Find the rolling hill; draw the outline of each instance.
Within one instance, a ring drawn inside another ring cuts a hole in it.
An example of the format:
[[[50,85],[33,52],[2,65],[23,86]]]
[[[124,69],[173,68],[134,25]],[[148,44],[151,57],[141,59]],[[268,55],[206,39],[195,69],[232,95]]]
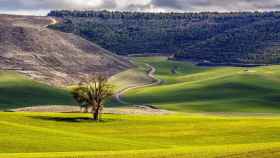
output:
[[[75,101],[70,94],[68,90],[62,88],[58,88],[32,80],[25,76],[17,73],[13,71],[0,71],[0,110],[9,110],[14,108],[29,107],[33,106],[56,105],[76,105]]]
[[[161,78],[164,82],[158,86],[141,88],[128,91],[123,98],[126,102],[137,105],[142,104],[147,105],[151,105],[170,110],[190,112],[236,112],[269,113],[280,113],[279,99],[280,85],[279,75],[280,77],[279,65],[271,66],[250,68],[230,67],[199,67],[186,62],[171,61],[164,57],[143,57],[136,60],[155,66],[157,70],[157,77]]]
[[[280,64],[279,44],[280,46],[279,12],[247,12],[225,13],[213,13],[209,12],[203,13],[148,13],[126,12],[92,11],[51,11],[48,16],[55,17],[59,17],[63,19],[63,23],[51,26],[51,28],[72,33],[99,44],[105,48],[113,52],[126,55],[138,53],[141,54],[152,54],[156,53],[163,54],[174,54],[175,59],[193,60],[200,62],[205,62],[213,64],[227,65],[260,64]]]
[[[108,75],[112,75],[131,67],[132,65],[129,61],[119,56],[115,55],[104,49],[80,37],[68,33],[64,33],[48,29],[46,26],[57,23],[61,20],[47,17],[20,16],[4,15],[0,15],[0,70],[13,70],[26,75],[33,79],[54,85],[59,86],[67,85],[79,82],[80,79],[86,76],[92,75],[100,73]]]

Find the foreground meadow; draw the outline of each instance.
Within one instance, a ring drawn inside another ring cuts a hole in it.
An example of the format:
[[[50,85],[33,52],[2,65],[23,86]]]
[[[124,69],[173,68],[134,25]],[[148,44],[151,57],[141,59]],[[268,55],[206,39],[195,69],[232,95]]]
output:
[[[0,123],[0,158],[115,158],[119,157],[128,158],[164,158],[169,157],[174,158],[231,157],[246,157],[251,158],[280,157],[280,117],[276,116],[210,116],[206,115],[184,114],[157,116],[131,115],[103,115],[103,121],[98,123],[92,121],[89,114],[37,113],[0,113],[1,120]]]

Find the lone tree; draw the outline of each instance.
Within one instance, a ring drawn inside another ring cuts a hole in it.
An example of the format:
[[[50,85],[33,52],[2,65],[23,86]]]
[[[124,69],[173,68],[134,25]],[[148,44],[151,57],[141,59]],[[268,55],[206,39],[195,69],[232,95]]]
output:
[[[102,110],[103,110],[104,104],[105,99],[106,99],[112,96],[113,94],[112,86],[108,83],[108,78],[104,76],[96,76],[89,80],[80,83],[77,87],[72,90],[72,94],[74,98],[79,104],[83,109],[84,107],[88,113],[88,109],[91,109],[91,111],[93,115],[93,119],[97,122],[100,118],[99,116]]]

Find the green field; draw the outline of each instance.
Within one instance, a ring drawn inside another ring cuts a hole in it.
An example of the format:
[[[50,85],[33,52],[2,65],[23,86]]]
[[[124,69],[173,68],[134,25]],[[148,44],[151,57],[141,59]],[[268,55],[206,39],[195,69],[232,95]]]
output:
[[[157,77],[164,81],[161,85],[131,90],[125,95],[124,100],[131,103],[125,106],[136,104],[148,104],[157,106],[165,109],[178,111],[179,113],[167,115],[123,115],[103,114],[101,123],[92,121],[90,114],[63,113],[34,113],[0,112],[0,158],[280,158],[280,103],[280,66],[274,66],[250,68],[216,67],[198,67],[188,62],[169,61],[164,57],[143,57],[134,59],[139,66],[116,75],[110,79],[110,83],[115,85],[115,91],[131,85],[139,85],[150,83],[151,79],[146,74],[147,69],[145,62],[157,68]],[[52,87],[28,79],[18,74],[10,72],[0,72],[0,110],[27,106],[46,105],[73,105],[74,101],[67,90]],[[106,106],[116,107],[120,104],[112,99],[107,102]]]
[[[75,103],[68,91],[66,90],[51,87],[44,84],[33,81],[23,76],[13,72],[0,71],[0,110],[30,106],[43,105],[74,105]]]
[[[103,115],[103,122],[97,123],[89,120],[90,115],[86,114],[69,114],[47,113],[0,113],[1,120],[0,123],[0,158],[7,158],[94,158],[117,158],[121,157],[128,158],[164,158],[168,157],[175,158],[196,158],[227,157],[231,158],[236,157],[261,158],[268,157],[280,157],[280,144],[279,140],[280,126],[280,117],[276,116],[229,117],[221,116],[193,115],[142,116],[124,115]]]
[[[141,67],[130,69],[126,71],[120,73],[113,76],[109,79],[109,83],[113,85],[116,92],[126,87],[132,86],[135,85],[141,85],[152,82],[152,81],[147,75],[146,71],[146,67],[145,66],[141,66]]]
[[[280,112],[280,66],[272,66],[252,68],[222,67],[216,67],[208,68],[198,67],[192,64],[185,62],[169,61],[164,57],[146,57],[142,58],[137,58],[137,62],[148,63],[157,68],[157,76],[165,82],[162,85],[158,86],[142,88],[129,91],[124,98],[124,100],[133,104],[150,104],[164,109],[188,112],[243,112],[266,113],[276,113]],[[176,72],[171,73],[175,68]]]

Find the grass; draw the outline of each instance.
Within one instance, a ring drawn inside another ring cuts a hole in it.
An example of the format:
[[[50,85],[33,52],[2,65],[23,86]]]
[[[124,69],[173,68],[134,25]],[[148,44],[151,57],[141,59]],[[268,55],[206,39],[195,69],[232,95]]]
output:
[[[150,104],[164,109],[188,112],[239,112],[270,113],[276,113],[280,112],[280,66],[272,66],[252,68],[222,67],[199,67],[187,62],[169,61],[164,57],[145,57],[141,58],[137,58],[138,63],[149,63],[157,68],[157,77],[161,78],[165,82],[159,86],[141,88],[129,91],[124,98],[124,100],[133,104]],[[176,69],[176,73],[172,73],[172,69]]]
[[[117,157],[132,158],[164,158],[168,157],[175,158],[198,158],[205,157],[209,158],[214,157],[243,157],[258,158],[272,156],[277,157],[280,153],[279,131],[280,133],[280,116],[256,116],[238,117],[202,115],[171,115],[161,116],[103,115],[103,122],[95,123],[89,119],[90,115],[86,114],[69,114],[47,113],[0,113],[1,120],[0,123],[0,158],[23,158],[21,157],[36,158],[49,157],[56,158],[113,158]]]
[[[103,122],[92,122],[90,114],[50,113],[22,113],[0,112],[0,158],[134,158],[247,158],[280,158],[280,116],[276,114],[257,115],[252,113],[276,113],[280,112],[279,102],[280,94],[280,66],[273,66],[253,68],[214,67],[210,68],[198,67],[188,62],[169,61],[164,57],[146,57],[135,59],[139,67],[121,73],[111,78],[110,83],[116,84],[116,90],[120,90],[125,86],[143,84],[151,81],[145,74],[146,69],[145,62],[157,67],[157,76],[164,81],[162,85],[132,90],[127,93],[125,100],[132,103],[142,103],[155,105],[159,107],[182,112],[203,112],[203,114],[185,113],[158,116],[144,115],[102,115]],[[11,72],[0,72],[0,109],[28,106],[58,104],[70,104],[74,103],[67,90],[55,88],[29,80],[22,76]],[[247,112],[238,116],[206,114],[205,112]],[[117,106],[113,100],[107,105]]]
[[[23,76],[19,74],[12,72],[4,71],[0,71],[0,110],[4,110],[6,109],[23,107],[27,106],[46,105],[75,105],[74,101],[68,91],[63,89],[56,88],[37,82],[30,80]]]
[[[152,80],[148,77],[146,73],[146,69],[144,65],[143,67],[135,68],[127,70],[123,72],[119,73],[116,75],[110,78],[109,81],[110,84],[114,85],[115,91],[118,91],[130,86],[144,85],[144,84],[152,82]]]
[[[109,79],[109,83],[114,86],[114,91],[117,92],[124,89],[135,86],[139,86],[148,84],[153,82],[153,81],[149,76],[148,78],[147,73],[148,69],[146,65],[141,62],[139,62],[136,60],[134,60],[135,63],[139,65],[139,67],[130,69],[119,73],[113,76]],[[106,101],[106,106],[109,107],[114,107],[127,106],[131,106],[129,105],[123,105],[116,101],[114,97],[111,98]]]

